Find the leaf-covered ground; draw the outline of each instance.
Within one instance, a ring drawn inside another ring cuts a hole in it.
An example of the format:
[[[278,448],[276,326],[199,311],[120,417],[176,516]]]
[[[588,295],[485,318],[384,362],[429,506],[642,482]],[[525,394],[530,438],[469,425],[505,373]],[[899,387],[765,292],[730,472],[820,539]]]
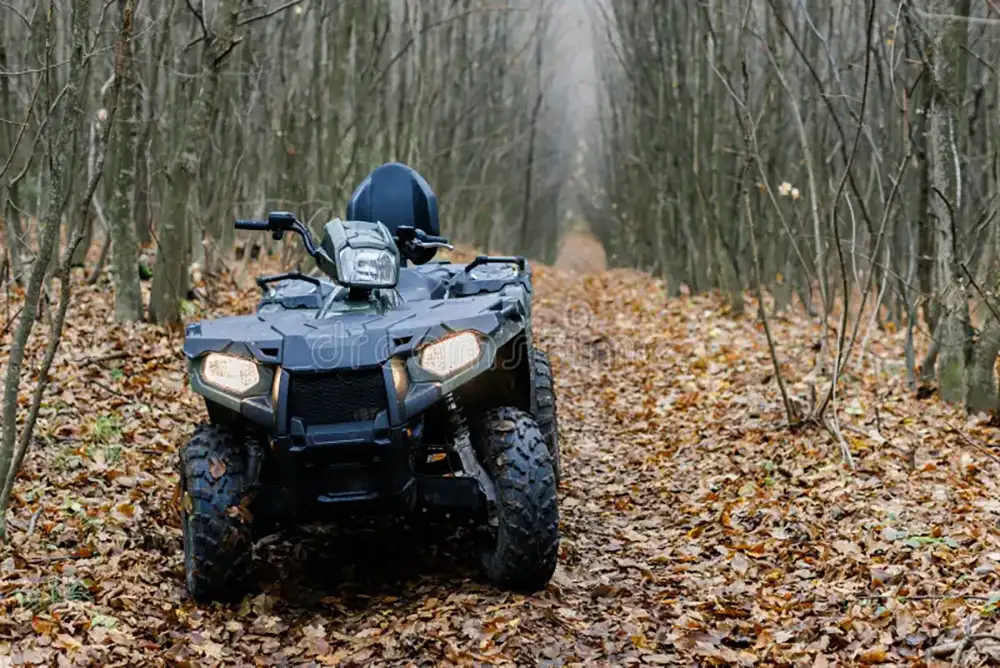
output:
[[[560,494],[563,538],[558,571],[547,591],[528,597],[501,592],[480,582],[469,544],[460,539],[381,530],[344,532],[304,530],[258,548],[259,594],[233,606],[196,606],[183,588],[175,467],[176,449],[203,414],[201,402],[186,389],[179,337],[147,325],[113,327],[109,287],[79,288],[32,449],[17,488],[8,544],[0,548],[0,666],[11,665],[643,665],[808,665],[951,663],[956,655],[968,666],[996,658],[987,638],[963,647],[963,637],[994,632],[1000,561],[998,461],[986,445],[996,434],[932,399],[918,400],[904,388],[901,334],[874,331],[863,367],[849,366],[837,407],[857,468],[849,473],[827,432],[786,430],[762,330],[751,315],[727,318],[713,296],[667,299],[661,284],[640,273],[617,271],[583,275],[537,268],[537,337],[554,359],[565,475]],[[808,402],[814,369],[820,327],[797,312],[772,322],[792,394]],[[192,317],[249,308],[255,295],[217,283]],[[4,322],[18,304],[2,304]],[[6,359],[9,332],[0,347]]]

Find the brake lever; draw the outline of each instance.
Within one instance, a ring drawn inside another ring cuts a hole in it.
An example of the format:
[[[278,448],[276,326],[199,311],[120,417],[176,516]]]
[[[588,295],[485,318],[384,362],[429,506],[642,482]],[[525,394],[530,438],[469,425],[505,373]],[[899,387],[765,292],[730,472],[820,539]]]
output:
[[[433,241],[422,241],[416,238],[406,241],[404,246],[408,249],[433,249],[444,248],[450,250],[454,250],[454,246],[447,242]]]
[[[454,250],[454,246],[452,244],[444,242],[421,242],[415,245],[419,248],[444,248],[450,250]]]

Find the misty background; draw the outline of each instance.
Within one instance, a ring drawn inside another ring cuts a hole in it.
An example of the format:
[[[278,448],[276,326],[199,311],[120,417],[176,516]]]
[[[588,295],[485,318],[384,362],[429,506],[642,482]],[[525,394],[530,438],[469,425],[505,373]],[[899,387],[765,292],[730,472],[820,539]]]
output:
[[[694,2],[567,0],[296,0],[264,2],[244,0],[10,0],[0,5],[0,208],[3,218],[3,277],[33,294],[52,294],[51,279],[84,266],[87,282],[114,290],[118,320],[178,325],[192,308],[191,286],[204,276],[231,276],[240,285],[261,251],[295,267],[305,256],[293,245],[234,232],[231,220],[288,208],[317,229],[343,210],[353,188],[376,166],[391,159],[408,163],[425,175],[440,197],[444,232],[460,244],[567,266],[587,254],[598,259],[577,268],[632,267],[663,279],[668,296],[718,290],[732,314],[744,313],[748,290],[780,313],[796,303],[812,319],[853,312],[838,323],[838,345],[867,344],[872,326],[907,330],[906,373],[911,385],[937,374],[942,354],[951,378],[965,378],[968,367],[989,370],[1000,334],[989,296],[1000,290],[1000,134],[997,130],[1000,7],[968,0],[701,0]],[[994,374],[983,370],[951,396],[995,405]],[[919,338],[932,341],[918,365]]]

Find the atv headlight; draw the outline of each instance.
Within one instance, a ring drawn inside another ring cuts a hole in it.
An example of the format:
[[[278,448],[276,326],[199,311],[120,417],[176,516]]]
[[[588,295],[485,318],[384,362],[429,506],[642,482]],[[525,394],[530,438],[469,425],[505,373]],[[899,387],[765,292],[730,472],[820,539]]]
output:
[[[257,364],[253,360],[220,353],[210,353],[204,357],[202,365],[202,376],[205,382],[236,394],[242,394],[249,390],[259,383],[260,375]]]
[[[421,350],[419,364],[423,369],[440,377],[447,377],[475,362],[481,354],[481,348],[477,335],[470,331],[466,331],[446,337],[425,347]]]
[[[357,248],[347,247],[340,251],[337,267],[339,274],[339,282],[346,285],[368,288],[391,287],[396,285],[398,278],[398,265],[396,257],[393,253],[387,250],[371,248]]]

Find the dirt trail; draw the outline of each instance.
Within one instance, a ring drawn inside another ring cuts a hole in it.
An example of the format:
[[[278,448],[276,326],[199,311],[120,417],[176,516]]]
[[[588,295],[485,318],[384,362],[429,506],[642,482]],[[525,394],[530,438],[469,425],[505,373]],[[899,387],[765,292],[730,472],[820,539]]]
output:
[[[566,272],[587,273],[593,273],[607,270],[607,255],[602,243],[592,234],[588,232],[569,232],[563,236],[556,259],[555,267]]]
[[[886,335],[871,346],[877,366],[864,366],[840,401],[858,470],[849,475],[825,433],[784,431],[763,336],[752,318],[726,319],[711,296],[666,301],[661,284],[637,272],[571,273],[539,266],[536,271],[536,335],[554,359],[565,475],[561,495],[563,538],[559,568],[548,590],[530,598],[501,592],[479,582],[469,543],[462,539],[384,531],[350,534],[304,532],[260,547],[257,568],[263,592],[234,606],[195,606],[184,594],[175,498],[175,448],[204,410],[185,388],[179,344],[151,327],[113,330],[108,290],[81,291],[16,503],[11,544],[0,548],[0,666],[6,661],[66,665],[423,665],[504,663],[518,665],[748,665],[907,662],[959,634],[967,617],[993,631],[991,593],[998,581],[996,463],[944,427],[952,423],[973,439],[988,440],[988,428],[964,421],[934,400],[917,402],[903,391],[893,361],[901,358],[898,336]],[[811,367],[817,327],[794,316],[775,322],[793,392],[809,396],[802,379]],[[248,308],[253,293],[218,294],[214,313]]]

